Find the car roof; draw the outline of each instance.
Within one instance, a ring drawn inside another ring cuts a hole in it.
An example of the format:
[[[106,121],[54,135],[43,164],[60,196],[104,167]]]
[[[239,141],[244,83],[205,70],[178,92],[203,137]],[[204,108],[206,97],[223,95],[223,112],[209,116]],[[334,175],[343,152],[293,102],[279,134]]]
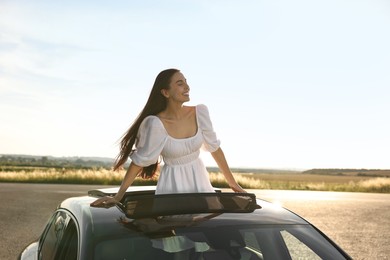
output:
[[[86,229],[90,229],[91,232],[99,235],[105,235],[126,233],[130,232],[125,223],[129,223],[133,220],[127,217],[124,211],[120,207],[102,208],[91,207],[90,203],[97,199],[95,197],[103,196],[107,194],[115,194],[119,188],[111,188],[107,189],[95,190],[89,192],[90,196],[75,197],[64,200],[58,208],[69,210],[77,220],[79,225]],[[217,214],[210,220],[197,223],[197,226],[208,226],[212,227],[236,225],[281,225],[310,224],[302,218],[286,209],[268,202],[260,199],[256,199],[256,203],[262,208],[255,209],[247,213],[227,213]],[[155,186],[136,186],[128,189],[126,194],[134,196],[134,194],[149,194],[155,190]]]

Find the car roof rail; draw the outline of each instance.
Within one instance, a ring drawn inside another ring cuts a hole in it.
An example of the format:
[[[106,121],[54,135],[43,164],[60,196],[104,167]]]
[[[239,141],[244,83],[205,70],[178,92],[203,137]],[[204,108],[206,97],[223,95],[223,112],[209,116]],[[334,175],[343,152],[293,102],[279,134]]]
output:
[[[125,197],[129,195],[134,196],[134,195],[155,194],[155,186],[131,186],[126,192],[124,196]],[[114,188],[108,188],[89,190],[88,192],[88,196],[95,197],[100,198],[98,197],[111,196],[115,196],[119,189],[118,187]],[[220,193],[222,189],[216,188],[214,188],[215,192]]]
[[[96,198],[107,196],[115,196],[118,191],[118,189],[114,188],[108,189],[100,189],[90,190],[88,191],[88,195],[92,197],[98,197]],[[155,190],[153,189],[147,189],[145,190],[137,190],[127,191],[124,196],[133,195],[138,195],[149,194],[153,195],[155,194]]]
[[[149,194],[130,195],[125,197],[122,203],[116,204],[128,218],[136,219],[145,218],[154,218],[162,216],[191,214],[214,213],[249,213],[257,209],[261,208],[256,202],[256,198],[254,194],[250,193],[233,193],[216,192],[212,193],[192,193],[170,194],[163,194],[159,195]]]

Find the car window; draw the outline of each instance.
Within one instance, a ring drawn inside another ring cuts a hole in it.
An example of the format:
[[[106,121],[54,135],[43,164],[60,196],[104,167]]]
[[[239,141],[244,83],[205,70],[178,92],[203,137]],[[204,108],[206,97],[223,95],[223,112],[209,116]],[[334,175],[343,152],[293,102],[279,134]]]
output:
[[[55,259],[58,260],[73,260],[77,259],[78,242],[78,238],[76,226],[73,220],[71,218],[65,230],[61,240],[59,244]]]
[[[258,226],[198,227],[178,228],[173,232],[164,234],[170,234],[170,236],[165,236],[161,233],[162,237],[158,237],[155,233],[153,236],[130,232],[128,236],[102,238],[95,244],[95,250],[94,259],[178,259],[182,260],[191,259],[211,259],[216,260],[220,259],[227,260],[231,259],[252,260],[260,259],[264,260],[283,259],[346,259],[331,243],[312,227],[308,225],[267,225],[265,226]]]
[[[318,259],[322,259],[312,250],[304,243],[287,231],[285,230],[284,230],[280,232],[282,236],[288,249],[292,259],[294,260],[297,259],[312,259],[314,260]]]
[[[41,239],[40,246],[39,255],[39,259],[53,259],[56,252],[58,242],[62,235],[63,228],[65,224],[65,214],[62,212],[56,212],[51,219],[47,225],[44,233]]]
[[[77,230],[74,222],[70,215],[66,212],[62,211],[57,211],[53,216],[49,222],[40,241],[39,254],[39,259],[49,259],[47,260],[56,259],[76,259],[77,255],[77,247],[78,241]],[[68,256],[68,258],[64,258],[64,256]]]

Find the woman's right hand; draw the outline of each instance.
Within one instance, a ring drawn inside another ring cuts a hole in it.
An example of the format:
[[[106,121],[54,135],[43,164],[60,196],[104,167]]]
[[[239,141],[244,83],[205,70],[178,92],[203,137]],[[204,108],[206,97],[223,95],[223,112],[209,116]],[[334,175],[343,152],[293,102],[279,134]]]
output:
[[[116,197],[109,196],[105,196],[105,197],[100,198],[91,203],[90,206],[93,207],[109,208],[115,206],[115,205],[120,202],[114,198]]]

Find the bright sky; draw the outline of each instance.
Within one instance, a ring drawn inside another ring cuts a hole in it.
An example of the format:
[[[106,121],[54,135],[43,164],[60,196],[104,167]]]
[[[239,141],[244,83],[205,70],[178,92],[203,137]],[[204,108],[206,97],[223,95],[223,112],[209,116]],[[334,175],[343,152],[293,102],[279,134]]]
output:
[[[180,69],[186,77],[191,87],[191,105],[202,103],[207,105],[230,167],[288,168],[361,168],[390,169],[390,2],[386,0],[328,0],[324,1],[256,0],[162,0],[114,1],[98,0],[88,1],[70,0],[64,1],[42,0],[0,0],[0,154],[22,154],[64,156],[87,156],[116,157],[118,150],[117,141],[135,118],[144,105],[156,76],[161,70],[172,67]],[[208,166],[216,165],[206,153],[204,158]]]

